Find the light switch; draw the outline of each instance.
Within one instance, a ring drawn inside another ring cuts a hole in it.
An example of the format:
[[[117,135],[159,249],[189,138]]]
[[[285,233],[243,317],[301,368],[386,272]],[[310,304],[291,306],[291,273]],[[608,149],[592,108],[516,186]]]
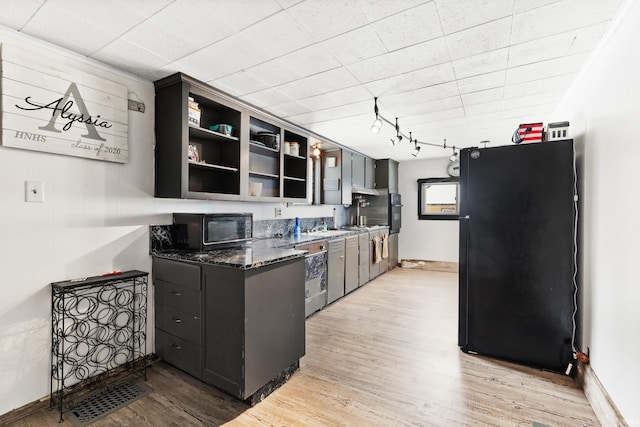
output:
[[[26,202],[40,202],[40,203],[44,202],[44,185],[42,181],[25,181],[25,198]]]

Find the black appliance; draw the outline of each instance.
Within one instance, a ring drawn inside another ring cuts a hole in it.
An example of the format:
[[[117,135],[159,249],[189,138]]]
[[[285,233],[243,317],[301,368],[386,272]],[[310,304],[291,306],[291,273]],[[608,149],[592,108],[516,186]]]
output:
[[[389,196],[389,222],[388,222],[390,234],[394,234],[399,233],[401,226],[401,209],[402,211],[401,195],[397,193],[390,193]]]
[[[208,214],[192,213],[173,213],[173,238],[175,247],[181,249],[188,249],[202,251],[231,246],[236,246],[250,242],[252,237],[252,213],[232,213],[226,214],[212,213]]]
[[[480,149],[470,148],[461,150],[460,200],[459,317],[458,343],[463,351],[485,355],[557,372],[570,372],[574,348],[574,246],[576,209],[573,140],[567,140]]]

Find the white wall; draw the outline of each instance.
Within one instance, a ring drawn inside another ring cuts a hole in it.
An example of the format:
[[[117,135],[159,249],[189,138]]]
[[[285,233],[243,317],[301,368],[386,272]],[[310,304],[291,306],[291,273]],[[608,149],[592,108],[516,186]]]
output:
[[[50,380],[49,356],[51,335],[50,283],[77,277],[97,275],[108,271],[137,269],[150,272],[151,259],[148,253],[148,225],[153,224],[168,224],[174,211],[203,211],[207,212],[252,211],[256,220],[273,218],[276,205],[283,207],[283,218],[332,216],[333,206],[286,206],[282,204],[234,203],[227,202],[160,199],[153,198],[154,166],[154,91],[153,84],[43,43],[37,42],[18,33],[0,27],[0,43],[13,45],[50,58],[53,63],[64,63],[123,85],[146,105],[146,113],[128,112],[130,163],[121,164],[0,147],[0,309],[0,415],[48,395]],[[45,203],[24,203],[25,180],[42,180],[45,187]],[[149,324],[153,325],[152,305],[149,311]],[[151,333],[148,340],[152,347],[153,337]]]
[[[554,120],[568,120],[580,156],[582,237],[580,262],[582,285],[582,306],[583,328],[581,338],[583,351],[589,346],[592,368],[629,424],[640,425],[640,399],[637,387],[640,382],[640,365],[634,356],[640,354],[640,282],[637,265],[640,255],[640,224],[638,217],[640,202],[637,186],[640,181],[638,130],[640,119],[640,56],[637,51],[640,38],[640,0],[626,3],[628,8],[615,24],[606,41],[554,114]]]
[[[399,236],[399,260],[412,259],[436,261],[458,262],[459,233],[457,220],[418,220],[418,204],[417,200],[418,192],[417,180],[423,178],[429,178],[448,177],[446,170],[449,161],[448,157],[432,159],[421,159],[401,162],[399,166],[399,191],[402,196],[402,225]]]

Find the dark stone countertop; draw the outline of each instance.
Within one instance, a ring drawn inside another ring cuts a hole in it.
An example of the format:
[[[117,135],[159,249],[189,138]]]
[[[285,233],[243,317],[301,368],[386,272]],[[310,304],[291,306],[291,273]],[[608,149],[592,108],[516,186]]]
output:
[[[385,228],[386,226],[363,227],[365,228],[351,227],[345,229],[308,233],[303,233],[297,238],[292,235],[278,237],[260,238],[255,239],[249,244],[243,247],[212,250],[203,252],[190,250],[164,249],[158,248],[152,251],[152,256],[180,261],[220,265],[241,269],[251,269],[305,256],[307,251],[294,249],[295,245],[316,241],[338,238],[371,230]]]
[[[255,247],[249,245],[244,247],[214,250],[205,252],[201,252],[184,250],[173,250],[157,251],[152,254],[157,257],[181,261],[220,265],[241,269],[252,269],[292,259],[303,257],[306,253],[306,251],[282,248],[275,248]]]

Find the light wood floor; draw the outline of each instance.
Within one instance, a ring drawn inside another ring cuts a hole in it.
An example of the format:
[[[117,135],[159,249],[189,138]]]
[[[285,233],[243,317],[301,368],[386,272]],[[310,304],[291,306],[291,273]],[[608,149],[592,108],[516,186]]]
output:
[[[306,355],[301,361],[301,369],[282,387],[258,405],[250,407],[216,390],[161,362],[148,369],[148,382],[154,392],[92,425],[97,426],[133,425],[140,426],[490,426],[598,426],[598,422],[584,395],[571,378],[477,356],[464,354],[457,347],[457,274],[396,268],[308,319]],[[27,418],[16,422],[11,426],[71,425],[67,421],[58,425],[55,411],[42,410]]]

